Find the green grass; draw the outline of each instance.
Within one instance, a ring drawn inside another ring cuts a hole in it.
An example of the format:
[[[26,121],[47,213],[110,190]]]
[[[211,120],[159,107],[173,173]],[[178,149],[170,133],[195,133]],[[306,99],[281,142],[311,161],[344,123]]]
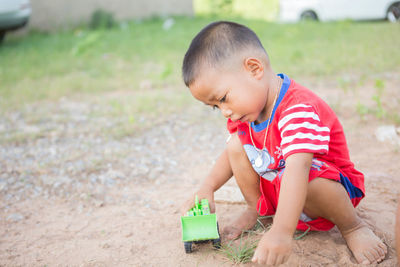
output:
[[[215,19],[207,17],[192,18],[176,17],[174,26],[169,30],[162,29],[163,19],[155,19],[125,23],[121,26],[105,31],[91,31],[85,27],[49,34],[34,32],[22,37],[10,36],[0,48],[0,111],[17,108],[23,104],[46,100],[55,100],[61,97],[79,94],[99,94],[109,91],[119,91],[138,92],[152,96],[155,91],[168,91],[168,94],[186,94],[181,78],[180,68],[183,56],[192,38],[204,26]],[[354,23],[349,21],[336,23],[305,23],[286,25],[253,20],[235,19],[237,22],[246,24],[258,34],[269,54],[275,71],[284,72],[294,77],[307,76],[326,78],[337,77],[345,73],[355,74],[363,77],[388,71],[399,71],[400,54],[397,49],[400,45],[399,25],[382,22],[372,22]],[[174,104],[161,98],[159,104],[166,107]],[[151,84],[149,89],[142,84]]]
[[[219,251],[225,258],[236,264],[246,263],[250,262],[254,254],[261,236],[268,231],[272,227],[272,222],[266,225],[261,221],[264,219],[271,218],[274,216],[261,216],[257,218],[257,223],[253,229],[243,231],[239,238],[235,240],[232,240],[222,245]],[[309,227],[305,232],[299,231],[297,229],[293,237],[294,240],[299,240],[303,238],[309,233],[310,229]]]
[[[273,21],[277,19],[279,12],[279,0],[267,0],[269,1],[261,0],[194,0],[193,5],[195,14],[199,15],[224,14],[234,14],[237,16],[249,19],[258,19],[268,21]]]
[[[219,251],[224,257],[230,261],[235,264],[246,263],[250,262],[253,256],[259,240],[255,239],[250,236],[243,236],[243,233],[240,238],[234,241],[230,241],[227,243],[222,245]]]

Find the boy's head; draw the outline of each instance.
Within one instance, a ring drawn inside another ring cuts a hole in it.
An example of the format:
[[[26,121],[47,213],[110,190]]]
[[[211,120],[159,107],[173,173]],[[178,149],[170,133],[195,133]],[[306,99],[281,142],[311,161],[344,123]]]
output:
[[[200,31],[192,41],[183,61],[182,71],[184,82],[189,88],[194,97],[208,105],[219,108],[224,116],[233,120],[254,121],[258,119],[261,112],[265,109],[270,81],[273,73],[270,67],[268,56],[259,39],[255,33],[247,27],[233,22],[219,21],[210,24]]]
[[[196,79],[200,75],[203,68],[220,68],[226,67],[235,59],[246,54],[256,54],[263,57],[265,61],[268,61],[268,57],[257,35],[250,29],[242,25],[233,22],[223,21],[218,21],[208,25],[199,32],[192,41],[189,48],[184,57],[182,69],[183,77],[185,84],[189,87]]]

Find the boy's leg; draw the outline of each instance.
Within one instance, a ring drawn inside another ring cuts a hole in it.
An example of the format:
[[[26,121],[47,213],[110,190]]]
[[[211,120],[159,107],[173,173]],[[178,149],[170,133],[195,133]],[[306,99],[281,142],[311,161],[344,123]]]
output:
[[[378,262],[384,259],[387,250],[386,246],[369,228],[356,213],[355,209],[351,202],[347,192],[341,183],[331,180],[323,178],[316,178],[309,183],[305,207],[304,212],[311,218],[323,217],[333,222],[339,229],[356,259],[360,263],[368,264]]]
[[[259,187],[259,176],[252,167],[248,159],[241,142],[236,134],[234,134],[227,145],[228,156],[233,174],[247,204],[247,208],[231,225],[224,228],[223,233],[227,239],[232,239],[237,238],[241,234],[243,230],[251,229],[256,224],[258,216],[257,209],[257,203],[260,196],[261,195]]]

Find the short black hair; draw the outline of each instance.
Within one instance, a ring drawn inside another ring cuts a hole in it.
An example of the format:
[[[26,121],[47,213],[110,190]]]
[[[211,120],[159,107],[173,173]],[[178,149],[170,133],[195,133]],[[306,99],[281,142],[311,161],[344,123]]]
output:
[[[245,26],[237,23],[226,21],[217,21],[208,25],[199,32],[192,41],[183,59],[182,72],[184,83],[189,87],[198,75],[200,67],[204,67],[204,63],[207,66],[214,67],[218,64],[221,64],[225,60],[232,57],[233,54],[245,48],[250,49],[262,49],[266,54],[265,50],[256,34],[252,30]]]

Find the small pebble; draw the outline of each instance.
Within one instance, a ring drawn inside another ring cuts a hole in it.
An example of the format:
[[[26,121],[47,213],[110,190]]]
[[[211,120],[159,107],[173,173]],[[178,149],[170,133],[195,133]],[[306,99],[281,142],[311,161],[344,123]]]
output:
[[[8,221],[16,222],[20,221],[24,219],[24,216],[18,213],[13,213],[15,214],[10,214],[7,218]]]

